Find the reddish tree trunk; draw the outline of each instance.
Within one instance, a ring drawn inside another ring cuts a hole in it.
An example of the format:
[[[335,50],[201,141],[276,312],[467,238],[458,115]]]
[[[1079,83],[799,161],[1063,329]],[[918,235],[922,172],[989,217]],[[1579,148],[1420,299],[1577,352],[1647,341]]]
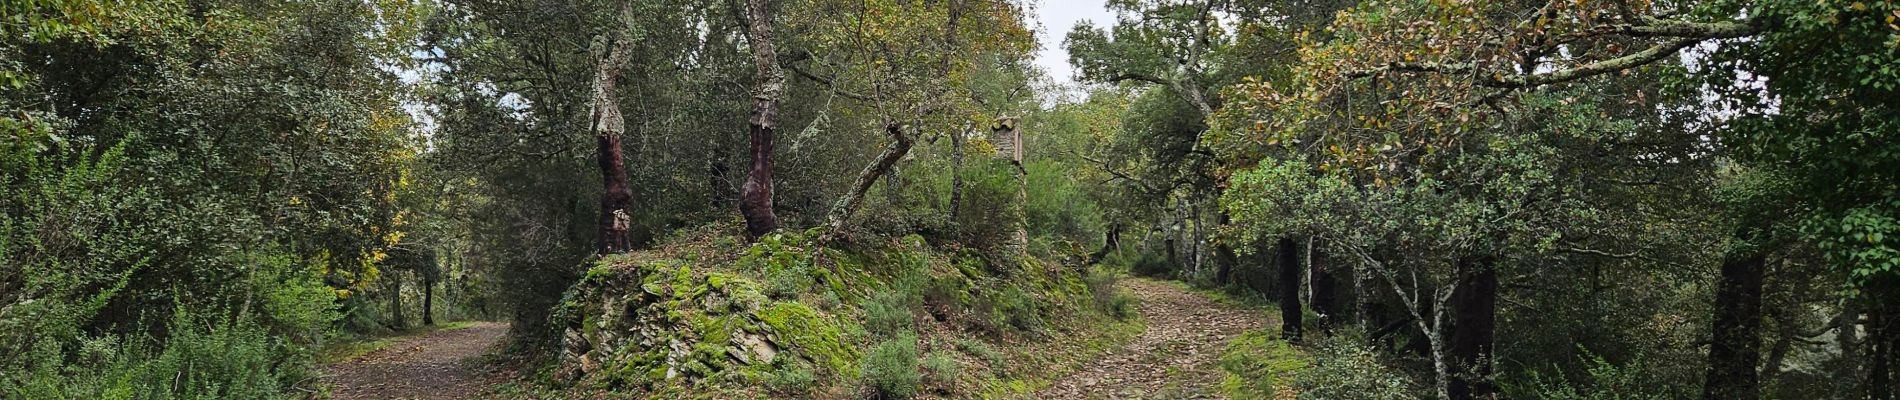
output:
[[[1760,336],[1762,295],[1765,264],[1764,256],[1757,254],[1732,254],[1722,264],[1716,293],[1714,325],[1704,395],[1704,399],[1754,399],[1759,397],[1758,380],[1756,365],[1760,357]]]
[[[1493,257],[1478,257],[1459,261],[1457,274],[1464,280],[1455,290],[1451,299],[1451,310],[1453,321],[1449,337],[1449,354],[1453,362],[1448,388],[1451,399],[1469,399],[1492,398],[1496,397],[1496,388],[1490,380],[1495,334],[1496,303],[1499,285]]]
[[[629,206],[632,196],[627,176],[621,142],[625,132],[624,121],[618,106],[615,88],[623,67],[631,56],[631,41],[624,32],[616,31],[612,36],[611,47],[606,54],[596,54],[597,61],[591,105],[591,129],[597,140],[597,165],[602,175],[604,189],[600,203],[599,234],[598,253],[605,254],[624,252],[630,247],[627,234],[631,221]],[[621,16],[630,13],[630,3],[625,3],[620,10]]]
[[[773,209],[773,145],[779,99],[783,90],[784,74],[778,63],[772,36],[772,16],[769,10],[770,0],[749,0],[747,4],[748,36],[757,71],[758,87],[754,94],[754,104],[749,121],[749,153],[751,161],[746,180],[741,191],[740,211],[746,221],[748,237],[755,239],[778,228],[778,221]]]

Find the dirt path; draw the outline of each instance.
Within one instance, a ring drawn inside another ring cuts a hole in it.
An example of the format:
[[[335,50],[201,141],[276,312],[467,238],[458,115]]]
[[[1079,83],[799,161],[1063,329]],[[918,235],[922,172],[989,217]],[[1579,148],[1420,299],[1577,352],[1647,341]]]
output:
[[[1120,286],[1141,300],[1139,310],[1146,323],[1146,331],[1121,349],[1083,366],[1069,376],[1056,380],[1054,386],[1037,393],[1036,398],[1053,399],[1208,399],[1221,397],[1213,386],[1223,377],[1215,361],[1228,342],[1244,332],[1266,326],[1267,320],[1263,312],[1229,307],[1171,284],[1139,279],[1124,279]]]
[[[404,339],[387,347],[350,360],[325,367],[325,382],[332,385],[332,399],[465,399],[478,395],[492,383],[493,379],[466,361],[483,354],[507,332],[508,324],[479,322],[465,328],[442,330]]]

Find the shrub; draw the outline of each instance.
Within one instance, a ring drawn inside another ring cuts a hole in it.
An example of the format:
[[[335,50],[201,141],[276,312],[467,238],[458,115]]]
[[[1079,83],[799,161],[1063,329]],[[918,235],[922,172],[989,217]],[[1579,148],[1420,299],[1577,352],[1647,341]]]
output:
[[[1084,279],[1088,286],[1097,310],[1104,314],[1120,320],[1125,320],[1136,315],[1135,301],[1132,297],[1122,293],[1116,285],[1118,278],[1114,274],[1098,270],[1088,272]]]
[[[34,367],[25,374],[0,381],[0,392],[27,398],[172,399],[269,399],[290,397],[279,391],[280,383],[306,367],[294,357],[286,357],[287,348],[270,338],[267,331],[244,317],[233,323],[227,318],[196,319],[183,312],[177,312],[169,330],[171,336],[160,345],[158,341],[126,339],[110,336],[82,340],[74,356],[68,358],[63,350],[51,341],[41,341],[31,355]]]
[[[813,288],[816,282],[808,272],[795,267],[788,266],[783,268],[770,269],[764,273],[766,282],[765,294],[773,299],[791,299],[809,291]]]
[[[1221,383],[1221,387],[1231,398],[1248,399],[1260,399],[1273,398],[1280,387],[1291,386],[1293,375],[1308,367],[1307,356],[1286,342],[1276,338],[1276,334],[1266,330],[1248,331],[1232,341],[1217,361],[1221,369],[1226,372],[1226,377]]]
[[[1527,396],[1544,399],[1569,400],[1638,400],[1684,398],[1693,397],[1695,393],[1687,391],[1679,385],[1661,381],[1658,375],[1647,373],[1654,367],[1641,357],[1622,365],[1613,363],[1583,348],[1583,359],[1588,365],[1586,382],[1573,382],[1558,374],[1547,376],[1534,372],[1530,375],[1533,386]]]
[[[794,395],[808,392],[817,383],[817,377],[810,365],[802,362],[789,362],[784,365],[780,365],[776,370],[765,374],[761,381],[768,390],[774,393],[784,395]],[[793,357],[781,357],[780,360],[790,359]]]
[[[1023,216],[1024,205],[1018,203],[1018,196],[1022,187],[1016,176],[1015,166],[1008,162],[999,160],[971,162],[970,168],[964,171],[964,183],[962,203],[954,220],[961,237],[960,242],[975,248],[994,251],[1009,241],[1022,220],[1016,218]]]
[[[918,372],[918,353],[915,334],[906,332],[898,335],[893,339],[882,342],[873,347],[864,357],[861,364],[862,375],[868,382],[875,398],[890,399],[911,399],[918,393],[921,378]]]
[[[1044,322],[1040,314],[1040,308],[1036,299],[1027,292],[1017,287],[1012,286],[1000,292],[996,299],[996,312],[993,318],[1000,319],[998,326],[1008,326],[1024,333],[1033,333],[1040,332],[1044,326]]]
[[[937,389],[941,392],[948,393],[954,391],[960,367],[956,359],[945,354],[937,353],[924,358],[921,362],[921,366],[926,373],[924,383],[929,387]]]
[[[1004,372],[1006,364],[1006,359],[1002,354],[986,343],[978,340],[970,339],[958,339],[953,343],[957,349],[976,358],[985,362],[990,368],[999,372]]]
[[[1314,351],[1311,367],[1300,373],[1296,383],[1302,398],[1321,399],[1407,399],[1418,398],[1413,391],[1412,380],[1401,372],[1389,366],[1366,344],[1361,335],[1345,332],[1319,340]]]
[[[912,329],[914,322],[914,312],[921,301],[920,285],[913,279],[903,279],[894,283],[886,290],[877,293],[866,299],[862,305],[865,315],[865,326],[868,331],[882,337],[888,337]]]
[[[1104,264],[1116,266],[1124,268],[1134,275],[1148,277],[1168,277],[1174,272],[1172,267],[1164,255],[1146,252],[1131,251],[1123,253],[1112,253],[1104,260]]]

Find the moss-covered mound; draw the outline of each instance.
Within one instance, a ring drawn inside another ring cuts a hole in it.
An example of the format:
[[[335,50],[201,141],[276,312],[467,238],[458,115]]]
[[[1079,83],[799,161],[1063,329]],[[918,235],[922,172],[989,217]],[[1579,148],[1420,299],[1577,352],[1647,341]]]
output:
[[[1092,337],[1120,323],[1098,312],[1080,271],[1044,263],[1033,257],[987,257],[978,251],[935,247],[919,237],[863,241],[838,248],[812,249],[808,234],[773,234],[750,244],[711,226],[684,234],[656,250],[604,258],[570,290],[554,321],[565,328],[559,377],[586,388],[669,397],[800,397],[833,398],[872,394],[884,397],[970,397],[998,391],[1019,391],[1032,386],[1008,359],[1043,357],[1010,351],[1055,338]]]

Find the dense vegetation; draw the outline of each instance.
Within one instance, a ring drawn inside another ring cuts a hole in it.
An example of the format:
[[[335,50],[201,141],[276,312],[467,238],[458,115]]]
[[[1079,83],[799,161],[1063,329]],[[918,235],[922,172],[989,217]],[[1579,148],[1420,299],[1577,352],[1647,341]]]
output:
[[[512,385],[535,395],[988,397],[1029,395],[1066,361],[1111,346],[1141,324],[1113,283],[1119,273],[1187,281],[1273,316],[1283,325],[1225,343],[1220,388],[1234,398],[1896,398],[1900,388],[1900,4],[1890,0],[1547,1],[1339,0],[1107,0],[1117,19],[1076,25],[1063,43],[1081,86],[1062,85],[1031,64],[1037,4],[1018,0],[320,0],[293,2],[193,0],[6,0],[0,14],[0,398],[285,398],[318,395],[316,354],[345,343],[452,320],[507,320],[513,332],[502,362],[525,372]]]

